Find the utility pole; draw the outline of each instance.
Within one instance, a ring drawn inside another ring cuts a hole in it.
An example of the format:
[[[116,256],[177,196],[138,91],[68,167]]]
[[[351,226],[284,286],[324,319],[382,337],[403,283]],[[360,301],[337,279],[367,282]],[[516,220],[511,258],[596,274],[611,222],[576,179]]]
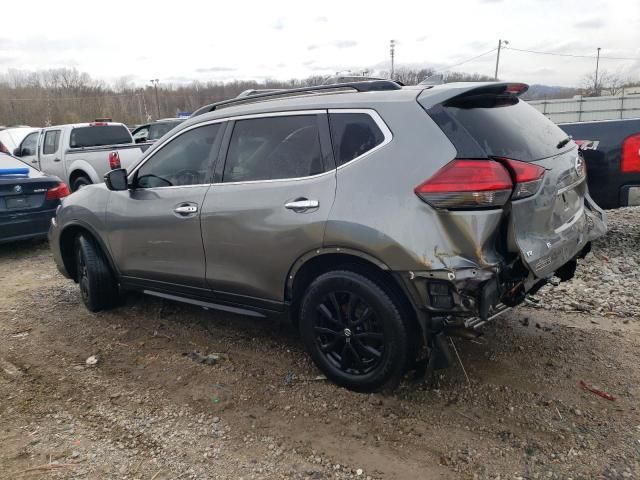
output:
[[[155,95],[157,111],[157,119],[161,118],[160,117],[160,112],[158,94],[158,87],[159,79],[151,79],[150,82],[154,85],[155,91]]]
[[[392,81],[394,77],[394,67],[395,47],[395,40],[392,39],[390,42],[390,50],[391,68],[391,72],[390,77]]]
[[[597,51],[596,68],[595,72],[594,87],[595,94],[596,96],[600,96],[599,92],[598,81],[599,62],[600,52],[601,48],[599,47],[598,46]]]
[[[507,45],[510,43],[506,40],[503,40],[499,39],[497,50],[496,64],[495,69],[495,73],[494,78],[497,82],[498,78],[498,73],[500,57],[501,49],[503,45]]]

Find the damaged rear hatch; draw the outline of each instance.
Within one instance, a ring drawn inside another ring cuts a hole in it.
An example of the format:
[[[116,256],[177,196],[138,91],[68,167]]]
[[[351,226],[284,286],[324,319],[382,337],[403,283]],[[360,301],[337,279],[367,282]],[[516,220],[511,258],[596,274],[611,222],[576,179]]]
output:
[[[604,213],[588,195],[585,164],[575,143],[559,128],[519,97],[528,87],[523,84],[492,84],[470,89],[428,108],[428,112],[456,147],[459,158],[496,160],[509,171],[514,183],[510,201],[504,208],[510,213],[506,244],[509,251],[517,253],[536,278],[546,278],[578,255],[590,241],[606,232]]]

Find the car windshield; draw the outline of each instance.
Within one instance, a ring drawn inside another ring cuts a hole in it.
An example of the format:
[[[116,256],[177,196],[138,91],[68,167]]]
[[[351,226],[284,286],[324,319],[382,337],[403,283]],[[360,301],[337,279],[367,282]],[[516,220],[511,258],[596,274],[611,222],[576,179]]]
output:
[[[36,169],[19,159],[7,154],[0,153],[0,172],[3,170],[19,168],[21,169],[25,168],[29,168],[31,172],[31,170],[36,170]]]
[[[71,133],[70,144],[70,148],[81,148],[121,144],[127,144],[132,143],[132,138],[127,128],[122,125],[95,125],[91,126],[74,128]]]
[[[173,121],[169,122],[151,124],[149,128],[148,140],[156,140],[160,138],[175,127],[181,123],[181,121]]]

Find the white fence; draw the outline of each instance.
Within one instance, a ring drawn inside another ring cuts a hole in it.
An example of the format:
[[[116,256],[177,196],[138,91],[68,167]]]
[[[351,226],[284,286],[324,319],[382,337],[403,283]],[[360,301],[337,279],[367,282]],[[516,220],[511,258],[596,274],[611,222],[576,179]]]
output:
[[[556,123],[565,123],[589,121],[640,118],[640,95],[635,94],[623,96],[583,97],[570,99],[548,100],[538,100],[528,102],[533,106]]]

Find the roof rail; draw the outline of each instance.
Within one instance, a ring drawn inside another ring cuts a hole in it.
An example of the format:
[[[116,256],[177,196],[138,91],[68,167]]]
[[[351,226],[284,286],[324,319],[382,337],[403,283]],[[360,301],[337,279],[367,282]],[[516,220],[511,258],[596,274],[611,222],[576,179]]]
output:
[[[279,90],[269,91],[263,93],[247,94],[235,98],[214,103],[200,108],[193,113],[192,117],[216,110],[223,107],[246,103],[252,103],[260,101],[273,99],[278,97],[295,96],[295,95],[336,90],[352,89],[358,92],[385,91],[394,90],[398,90],[402,88],[400,84],[391,80],[367,80],[369,81],[351,82],[337,84],[313,86]]]

